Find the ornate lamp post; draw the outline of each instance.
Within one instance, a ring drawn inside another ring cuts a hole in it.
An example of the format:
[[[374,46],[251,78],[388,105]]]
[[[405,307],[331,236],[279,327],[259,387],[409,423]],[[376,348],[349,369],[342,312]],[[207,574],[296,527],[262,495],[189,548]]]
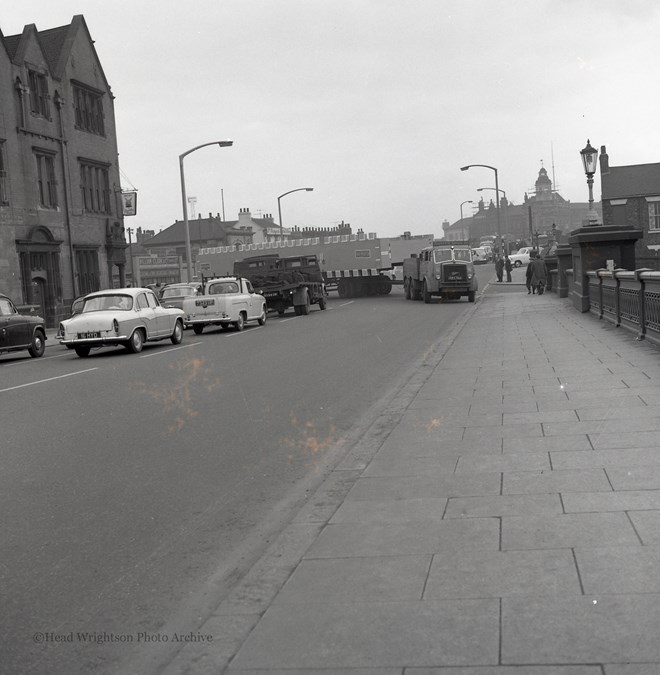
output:
[[[229,140],[223,141],[216,141],[202,144],[188,150],[179,156],[181,189],[186,249],[188,282],[192,282],[193,278],[191,246],[190,239],[190,231],[188,217],[187,202],[184,171],[184,158],[189,154],[201,148],[212,145],[217,145],[220,147],[229,147],[233,145],[233,141]]]
[[[461,167],[460,171],[465,171],[472,167],[481,167],[491,169],[495,175],[495,189],[498,196],[496,207],[497,229],[497,234],[499,241],[499,247],[500,255],[503,251],[503,245],[501,229],[500,214],[499,195],[498,172],[497,168],[489,165],[477,164],[472,164]]]
[[[284,193],[277,198],[278,204],[278,212],[280,227],[280,241],[283,241],[283,228],[281,210],[281,206],[280,202],[281,198],[285,196],[294,192],[301,191],[313,191],[314,188],[310,187],[305,188],[300,188],[294,189]]]
[[[587,144],[580,152],[585,173],[587,177],[587,181],[589,192],[589,207],[588,218],[590,226],[598,225],[598,215],[593,206],[593,177],[597,168],[597,163],[598,151],[590,145],[589,138]]]

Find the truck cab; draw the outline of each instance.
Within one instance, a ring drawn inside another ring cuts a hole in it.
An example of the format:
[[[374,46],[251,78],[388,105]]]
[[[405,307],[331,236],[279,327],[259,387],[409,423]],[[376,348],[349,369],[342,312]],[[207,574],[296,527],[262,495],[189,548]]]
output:
[[[439,297],[441,301],[466,296],[469,302],[474,302],[478,288],[478,283],[474,271],[472,251],[468,242],[438,242],[421,250],[419,255],[404,260],[403,267],[405,298],[415,300],[423,299],[425,303],[430,303],[433,296]]]

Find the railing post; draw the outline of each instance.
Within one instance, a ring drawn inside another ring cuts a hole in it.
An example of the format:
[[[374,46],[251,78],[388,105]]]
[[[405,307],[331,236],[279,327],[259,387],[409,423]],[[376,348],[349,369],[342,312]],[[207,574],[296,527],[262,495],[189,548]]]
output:
[[[646,324],[645,291],[645,282],[641,275],[643,272],[652,271],[645,268],[634,270],[635,280],[640,284],[639,295],[639,314],[640,326],[639,333],[637,337],[640,340],[644,340],[646,336]]]

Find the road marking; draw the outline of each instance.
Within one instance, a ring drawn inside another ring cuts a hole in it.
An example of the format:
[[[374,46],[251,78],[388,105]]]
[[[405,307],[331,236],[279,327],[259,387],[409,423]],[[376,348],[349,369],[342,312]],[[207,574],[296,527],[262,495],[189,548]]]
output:
[[[54,377],[38,381],[23,384],[3,389],[0,389],[0,393],[2,393],[22,388],[52,381],[68,377],[93,371],[98,370],[98,367],[88,369]]]
[[[287,322],[293,320],[295,320],[301,318],[300,316],[293,316],[295,317],[290,317],[285,319],[281,319],[277,322],[280,323]]]
[[[246,331],[235,331],[227,335],[226,337],[230,337],[251,332],[258,330],[262,328],[262,326],[252,326]]]
[[[139,358],[149,358],[147,357],[163,354],[198,345],[203,343],[199,340],[198,342],[184,345],[163,350],[160,350],[156,352],[141,355]]]
[[[338,306],[343,307],[354,303],[354,301],[349,301],[340,305]]]
[[[39,362],[51,359],[65,357],[63,356],[68,356],[71,354],[66,353],[55,356],[44,357],[24,359],[10,363],[6,363],[3,367],[10,367],[23,364],[30,363],[39,363]]]

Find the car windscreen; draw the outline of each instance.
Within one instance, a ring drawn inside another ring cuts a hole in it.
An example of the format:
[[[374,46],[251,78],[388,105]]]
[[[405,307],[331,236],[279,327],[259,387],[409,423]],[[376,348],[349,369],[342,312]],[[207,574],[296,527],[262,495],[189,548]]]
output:
[[[194,296],[196,293],[195,289],[187,287],[179,287],[177,288],[167,288],[163,291],[161,295],[161,299],[164,299],[173,297]]]
[[[221,282],[211,285],[208,291],[209,295],[224,294],[236,293],[239,291],[238,284],[232,281],[228,281],[224,282]]]
[[[82,311],[84,313],[97,311],[114,310],[127,311],[132,309],[133,305],[133,300],[132,296],[123,294],[113,294],[111,295],[105,295],[93,296],[85,299],[84,305]]]

